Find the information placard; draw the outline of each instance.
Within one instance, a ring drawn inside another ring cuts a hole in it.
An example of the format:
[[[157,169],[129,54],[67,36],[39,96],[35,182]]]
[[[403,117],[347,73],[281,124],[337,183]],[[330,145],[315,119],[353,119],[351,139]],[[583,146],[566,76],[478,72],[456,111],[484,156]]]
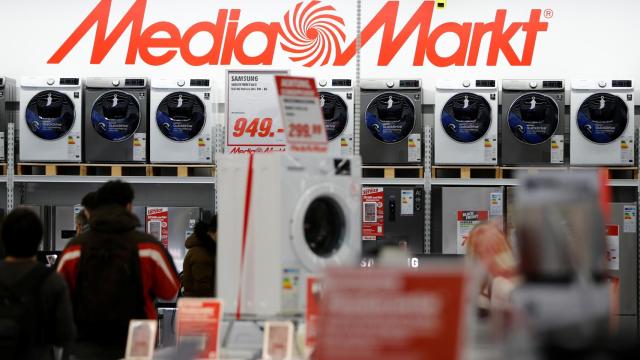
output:
[[[285,76],[276,76],[276,81],[287,142],[289,151],[295,152],[314,153],[326,153],[328,149],[328,142],[320,102],[319,95],[313,78]]]
[[[218,359],[220,351],[219,340],[222,310],[223,305],[221,300],[210,298],[180,298],[177,303],[177,317],[176,332],[177,336],[178,350],[184,353],[194,350],[198,359]]]
[[[287,75],[287,71],[234,70],[233,70],[226,72],[226,140],[225,153],[272,152],[286,150],[286,139],[279,104],[275,80],[275,75]]]
[[[323,360],[447,359],[452,360],[461,359],[464,338],[466,277],[463,266],[451,266],[444,268],[432,269],[424,268],[420,271],[402,268],[370,268],[365,270],[352,268],[330,268],[323,279],[320,325],[314,359]]]
[[[125,354],[125,359],[132,360],[149,360],[153,358],[157,328],[157,320],[131,320],[129,326],[127,342]]]

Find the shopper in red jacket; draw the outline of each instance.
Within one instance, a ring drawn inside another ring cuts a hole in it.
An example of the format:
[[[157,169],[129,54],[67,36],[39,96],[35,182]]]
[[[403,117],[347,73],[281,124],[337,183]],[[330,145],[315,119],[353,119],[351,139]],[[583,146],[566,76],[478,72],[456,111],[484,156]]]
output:
[[[123,357],[125,348],[129,321],[133,319],[156,319],[155,298],[172,299],[178,294],[179,282],[174,264],[166,250],[155,238],[136,229],[140,224],[131,211],[134,194],[130,185],[120,181],[107,182],[97,193],[99,207],[91,212],[90,229],[81,234],[68,245],[61,256],[57,269],[68,283],[73,302],[75,319],[78,329],[78,342],[72,351],[77,358],[104,359],[114,359]]]

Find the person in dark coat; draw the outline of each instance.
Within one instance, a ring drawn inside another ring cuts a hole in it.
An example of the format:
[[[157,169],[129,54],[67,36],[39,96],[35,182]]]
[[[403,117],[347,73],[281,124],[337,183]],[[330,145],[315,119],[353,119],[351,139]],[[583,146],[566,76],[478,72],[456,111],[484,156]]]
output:
[[[215,296],[215,279],[217,228],[217,217],[213,216],[209,223],[201,221],[196,224],[193,234],[186,239],[185,245],[188,250],[183,263],[183,278],[184,296],[193,297],[211,297]]]

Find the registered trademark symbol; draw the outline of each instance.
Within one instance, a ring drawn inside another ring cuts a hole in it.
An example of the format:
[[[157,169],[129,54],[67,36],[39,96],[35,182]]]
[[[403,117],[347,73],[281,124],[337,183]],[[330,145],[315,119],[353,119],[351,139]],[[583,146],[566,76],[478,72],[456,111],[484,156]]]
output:
[[[551,9],[545,9],[544,12],[544,17],[548,19],[552,18],[554,14],[553,10]]]

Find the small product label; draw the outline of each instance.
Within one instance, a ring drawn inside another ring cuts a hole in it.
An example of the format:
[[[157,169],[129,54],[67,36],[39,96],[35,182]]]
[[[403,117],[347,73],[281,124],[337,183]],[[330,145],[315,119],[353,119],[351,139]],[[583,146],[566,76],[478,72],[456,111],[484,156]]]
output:
[[[635,233],[637,230],[637,207],[632,205],[626,205],[623,209],[624,214],[623,225],[623,232],[628,233]]]
[[[620,160],[622,164],[634,164],[634,149],[633,138],[629,136],[622,136],[620,142],[621,157]]]
[[[408,162],[419,162],[422,160],[421,151],[422,146],[421,145],[421,134],[410,134],[408,140]]]
[[[79,132],[70,132],[67,136],[67,154],[68,160],[75,161],[81,161],[81,140]]]
[[[135,133],[133,143],[133,161],[146,161],[147,157],[146,156],[146,133]]]
[[[484,141],[484,162],[488,164],[497,164],[497,141],[495,137],[491,138],[485,138]]]
[[[555,164],[560,164],[564,163],[564,135],[553,135],[551,139],[550,146],[550,163]]]
[[[354,137],[351,136],[347,137],[341,137],[340,142],[340,155],[343,156],[348,156],[353,154],[353,138]]]
[[[291,267],[286,267],[282,269],[282,291],[281,295],[282,305],[282,312],[285,314],[289,314],[296,313],[298,305],[298,296],[300,285],[300,269]]]
[[[503,194],[500,192],[495,192],[490,194],[490,215],[491,217],[498,216],[502,216],[503,214]]]
[[[0,160],[3,161],[5,160],[5,132],[0,132]]]
[[[414,214],[414,191],[412,190],[401,190],[401,215],[406,215],[410,216]]]
[[[607,228],[606,244],[607,244],[606,256],[607,262],[607,268],[610,270],[619,270],[619,230],[618,226],[614,225],[608,225]]]
[[[198,157],[199,161],[208,162],[212,161],[211,139],[211,135],[207,133],[199,137],[197,142],[198,152]]]
[[[461,210],[457,212],[457,247],[456,254],[466,254],[466,248],[469,234],[474,227],[479,224],[483,222],[488,220],[489,216],[488,211]]]

